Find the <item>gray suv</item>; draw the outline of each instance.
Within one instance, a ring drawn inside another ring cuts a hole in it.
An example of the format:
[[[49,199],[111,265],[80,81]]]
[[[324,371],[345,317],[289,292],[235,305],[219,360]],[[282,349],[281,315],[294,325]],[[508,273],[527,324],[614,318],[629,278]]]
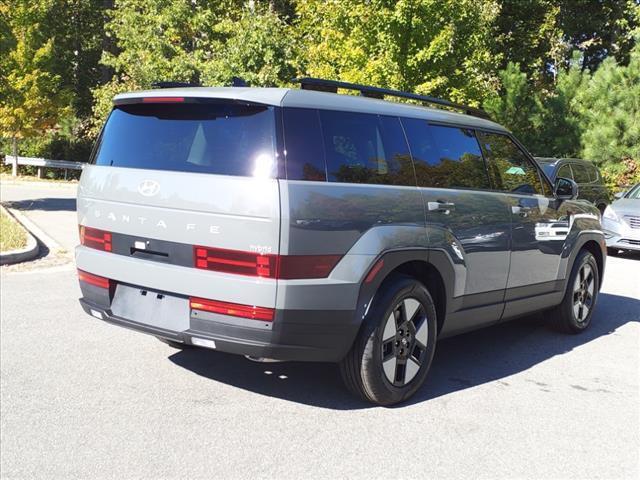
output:
[[[259,359],[336,362],[349,389],[368,401],[387,406],[407,399],[422,385],[434,356],[436,340],[545,309],[559,330],[577,334],[590,326],[607,254],[596,207],[575,200],[576,183],[560,177],[551,185],[533,159],[505,128],[482,117],[482,112],[434,98],[319,79],[301,79],[302,88],[174,88],[119,94],[79,185],[78,208],[81,241],[76,257],[84,310],[95,318],[156,336],[176,348],[203,347]],[[461,109],[462,113],[382,100],[390,95]],[[339,86],[361,92],[359,96],[335,94]]]

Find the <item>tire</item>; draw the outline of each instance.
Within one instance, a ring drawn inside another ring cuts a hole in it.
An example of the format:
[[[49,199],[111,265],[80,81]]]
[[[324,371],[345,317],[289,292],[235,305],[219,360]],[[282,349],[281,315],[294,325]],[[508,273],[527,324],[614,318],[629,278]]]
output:
[[[157,339],[173,348],[182,350],[195,348],[192,345],[178,342],[161,337],[156,337]]]
[[[340,364],[340,371],[346,386],[353,393],[365,400],[380,405],[388,406],[404,401],[413,395],[424,382],[432,361],[435,350],[437,326],[435,306],[431,296],[423,284],[410,277],[398,275],[394,275],[383,282],[375,296],[352,348]]]
[[[567,283],[567,288],[562,303],[551,311],[551,321],[554,328],[564,333],[577,334],[586,330],[590,325],[592,315],[596,305],[600,281],[598,266],[593,254],[586,250],[581,250],[574,263],[571,274]]]

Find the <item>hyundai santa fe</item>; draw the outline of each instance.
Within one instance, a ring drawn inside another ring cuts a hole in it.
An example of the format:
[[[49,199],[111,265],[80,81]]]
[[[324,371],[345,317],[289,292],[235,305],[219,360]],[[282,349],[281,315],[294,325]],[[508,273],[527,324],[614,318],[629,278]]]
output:
[[[431,97],[319,79],[301,79],[302,88],[171,88],[118,94],[79,184],[78,215],[81,241],[75,252],[84,310],[93,317],[154,336],[177,348],[202,347],[259,359],[338,362],[346,386],[361,398],[385,406],[406,400],[424,383],[439,339],[546,309],[558,330],[580,334],[591,323],[607,256],[597,208],[576,198],[577,185],[561,176],[552,184],[513,135],[475,109]],[[384,100],[395,96],[446,109]],[[339,87],[359,92],[358,96],[337,93]]]

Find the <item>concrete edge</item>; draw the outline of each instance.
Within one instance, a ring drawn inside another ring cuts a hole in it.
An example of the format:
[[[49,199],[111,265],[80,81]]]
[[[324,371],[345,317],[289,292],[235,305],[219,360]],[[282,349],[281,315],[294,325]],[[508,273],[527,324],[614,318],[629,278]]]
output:
[[[39,245],[36,239],[29,229],[11,212],[0,204],[0,209],[6,213],[24,229],[27,236],[27,245],[23,248],[0,253],[0,265],[9,265],[23,262],[35,258],[39,252]]]

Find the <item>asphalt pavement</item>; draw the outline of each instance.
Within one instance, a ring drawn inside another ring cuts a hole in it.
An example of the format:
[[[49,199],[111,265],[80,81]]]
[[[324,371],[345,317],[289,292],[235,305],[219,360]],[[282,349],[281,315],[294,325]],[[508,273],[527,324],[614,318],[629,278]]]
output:
[[[0,474],[1,478],[370,478],[531,478],[640,478],[640,258],[609,258],[604,283],[590,330],[579,336],[560,335],[546,328],[543,318],[536,317],[493,327],[439,342],[428,382],[408,404],[392,408],[373,407],[351,397],[342,386],[337,368],[333,365],[296,363],[256,364],[243,358],[207,350],[176,351],[152,337],[103,323],[84,314],[77,301],[80,293],[72,264],[19,271],[0,269]],[[38,207],[27,215],[67,249],[78,241],[72,189],[30,186],[9,192],[3,184],[2,198]]]

